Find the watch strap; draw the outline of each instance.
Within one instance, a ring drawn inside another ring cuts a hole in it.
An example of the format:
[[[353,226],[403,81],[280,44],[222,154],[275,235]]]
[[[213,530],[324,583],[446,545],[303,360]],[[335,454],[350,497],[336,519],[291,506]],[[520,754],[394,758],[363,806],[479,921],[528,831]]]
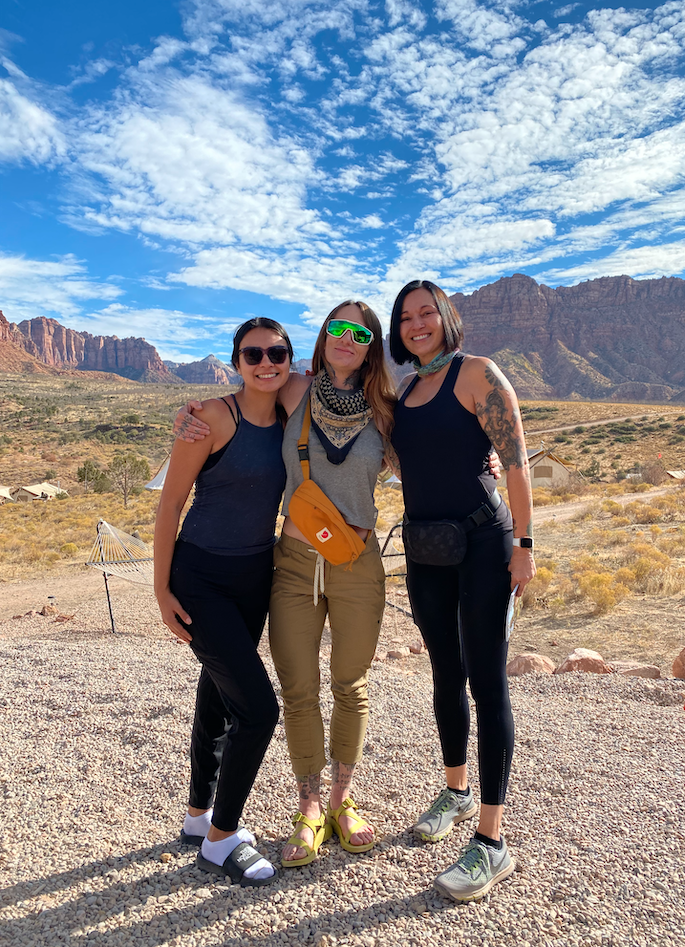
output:
[[[513,545],[516,547],[531,549],[534,547],[534,542],[532,537],[522,537],[518,538],[513,538]]]

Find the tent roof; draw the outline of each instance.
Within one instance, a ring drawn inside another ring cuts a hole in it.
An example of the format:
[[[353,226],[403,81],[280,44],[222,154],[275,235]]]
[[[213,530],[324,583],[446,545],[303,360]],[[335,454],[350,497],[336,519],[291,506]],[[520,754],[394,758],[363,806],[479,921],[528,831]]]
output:
[[[33,494],[37,497],[39,497],[43,494],[53,497],[60,493],[65,492],[59,487],[47,482],[43,482],[32,485],[24,486],[18,488],[24,490],[29,493]]]
[[[152,490],[160,490],[163,488],[170,461],[169,457],[165,462],[152,479],[145,485],[145,489]]]
[[[10,487],[0,486],[0,497],[3,497],[7,499],[13,499],[10,491]]]

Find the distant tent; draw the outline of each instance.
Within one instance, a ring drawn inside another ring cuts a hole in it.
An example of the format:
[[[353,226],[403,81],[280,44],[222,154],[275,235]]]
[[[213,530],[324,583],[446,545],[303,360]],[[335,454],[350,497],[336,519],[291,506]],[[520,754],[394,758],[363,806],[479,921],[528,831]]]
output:
[[[401,481],[393,474],[386,479],[382,481],[382,485],[397,489],[401,488]]]
[[[170,459],[167,459],[160,469],[157,472],[150,482],[145,485],[145,489],[152,490],[162,490],[165,480],[169,465]]]
[[[672,471],[669,470],[665,472],[672,478],[676,480],[681,481],[685,480],[685,471],[682,470]]]
[[[59,487],[47,482],[40,483],[16,488],[11,491],[12,498],[15,500],[24,501],[42,499],[53,499],[58,495],[66,492]]]
[[[0,486],[0,503],[8,502],[14,502],[14,498],[12,496],[10,487]]]

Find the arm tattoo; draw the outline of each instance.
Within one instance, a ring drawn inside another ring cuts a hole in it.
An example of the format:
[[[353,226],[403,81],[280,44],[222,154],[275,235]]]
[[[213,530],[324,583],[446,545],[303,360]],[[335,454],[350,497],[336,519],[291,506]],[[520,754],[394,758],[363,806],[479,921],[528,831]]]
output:
[[[492,387],[486,398],[485,404],[476,401],[476,414],[485,432],[500,456],[502,464],[506,470],[512,467],[522,468],[526,466],[527,456],[523,438],[516,433],[516,423],[519,417],[517,410],[511,410],[503,396],[505,386],[489,365],[485,370],[486,378]]]
[[[304,801],[308,801],[313,797],[319,797],[320,793],[320,773],[301,776],[296,776],[300,799]]]

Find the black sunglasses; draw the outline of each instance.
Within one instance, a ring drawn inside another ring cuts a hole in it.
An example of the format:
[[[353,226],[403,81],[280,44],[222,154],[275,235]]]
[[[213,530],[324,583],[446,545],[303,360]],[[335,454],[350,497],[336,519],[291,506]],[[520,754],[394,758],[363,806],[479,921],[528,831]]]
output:
[[[274,345],[266,349],[256,346],[247,346],[239,350],[239,355],[243,355],[247,364],[252,366],[260,364],[265,353],[272,364],[283,364],[288,357],[289,353],[287,347],[282,345]]]

